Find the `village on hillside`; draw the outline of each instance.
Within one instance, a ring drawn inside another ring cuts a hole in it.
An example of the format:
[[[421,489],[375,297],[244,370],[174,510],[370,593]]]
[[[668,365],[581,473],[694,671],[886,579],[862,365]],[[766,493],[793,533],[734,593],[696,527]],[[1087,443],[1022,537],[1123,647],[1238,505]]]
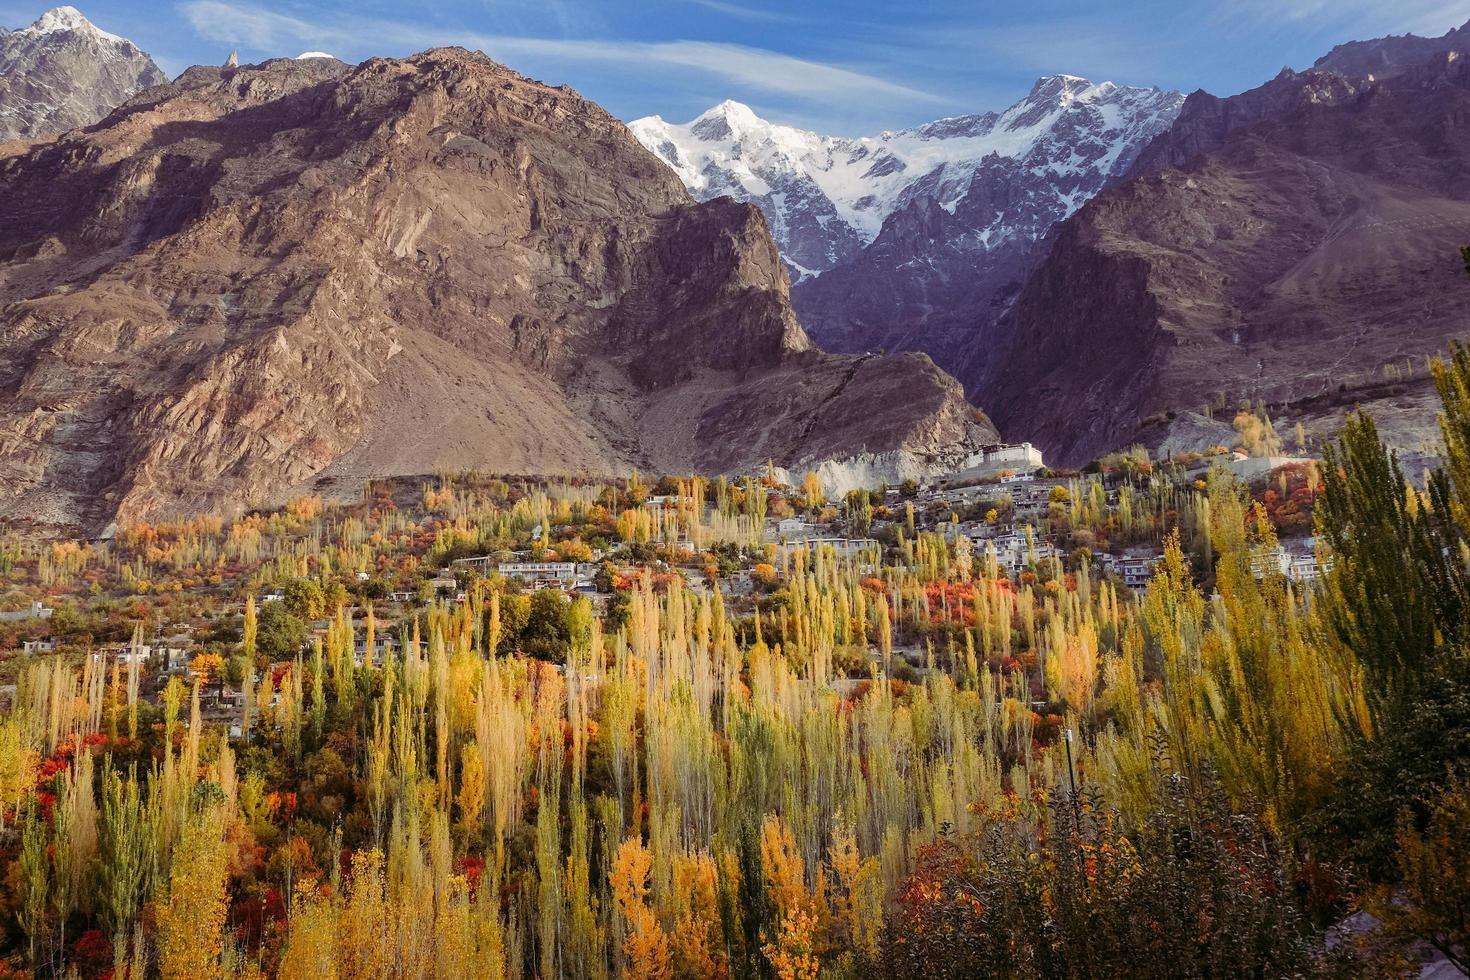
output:
[[[733,482],[665,478],[649,484],[635,477],[620,488],[479,477],[441,478],[404,507],[405,481],[372,487],[373,500],[332,508],[313,498],[295,501],[278,514],[252,514],[231,524],[209,519],[124,529],[108,542],[53,544],[30,562],[13,542],[3,565],[12,584],[0,610],[0,657],[12,652],[0,697],[15,693],[14,678],[27,657],[59,653],[141,673],[145,697],[157,700],[170,678],[201,684],[203,717],[240,736],[248,697],[258,697],[262,670],[271,673],[275,699],[292,665],[346,621],[357,663],[377,665],[411,641],[412,624],[435,604],[463,605],[488,583],[521,596],[585,597],[600,616],[620,618],[628,590],[639,584],[720,598],[739,617],[780,616],[784,589],[796,564],[834,560],[872,578],[911,559],[915,546],[932,537],[958,562],[973,563],[986,580],[1049,588],[1083,576],[1136,594],[1146,587],[1163,555],[1164,538],[1177,530],[1202,543],[1197,506],[1210,479],[1250,485],[1280,537],[1251,558],[1257,575],[1278,574],[1307,590],[1322,574],[1310,520],[1315,462],[1298,458],[1261,459],[1227,449],[1152,462],[1140,449],[1112,456],[1087,472],[1052,472],[1031,444],[988,446],[966,469],[946,477],[854,492],[830,501],[813,475],[800,486],[781,485],[774,476]],[[844,665],[852,679],[895,668],[911,678],[932,667],[936,636],[899,629],[886,659],[875,637],[867,655]],[[272,659],[247,666],[237,654],[247,603],[261,620],[288,623]],[[464,515],[488,496],[515,515],[496,526],[494,551],[476,549]],[[348,562],[321,549],[336,535]],[[1196,555],[1207,570],[1207,544]]]

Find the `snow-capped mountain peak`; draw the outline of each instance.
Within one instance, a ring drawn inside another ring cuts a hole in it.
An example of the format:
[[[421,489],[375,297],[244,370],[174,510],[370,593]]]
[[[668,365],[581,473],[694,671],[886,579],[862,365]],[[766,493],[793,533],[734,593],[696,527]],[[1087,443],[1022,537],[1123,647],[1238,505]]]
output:
[[[753,202],[764,211],[787,260],[799,279],[818,274],[841,264],[877,239],[887,219],[916,199],[929,198],[953,214],[989,160],[1012,161],[1033,179],[1027,193],[1051,221],[1063,218],[1129,165],[1141,147],[1171,123],[1184,98],[1178,93],[1092,82],[1077,76],[1056,73],[1039,79],[1025,98],[1003,111],[949,117],[912,128],[855,139],[823,135],[764,120],[746,105],[727,99],[684,125],[653,116],[634,121],[629,127],[647,148],[663,159],[700,200],[726,195]],[[1006,228],[989,228],[983,239],[986,244],[1007,238]],[[1031,235],[1037,222],[1027,214],[1016,221]]]
[[[1094,87],[1089,80],[1078,76],[1060,73],[1041,77],[1036,81],[1027,97],[1027,102],[1043,98],[1053,98],[1064,103],[1095,88],[1116,87],[1110,82],[1104,82]]]
[[[0,30],[0,141],[57,133],[94,123],[143,88],[167,82],[167,77],[148,56],[128,40],[95,27],[76,7],[63,6],[48,11],[29,26],[15,31]]]
[[[76,32],[90,35],[99,40],[103,40],[116,44],[130,43],[123,38],[100,29],[90,22],[77,8],[70,6],[60,6],[46,12],[29,27],[14,33],[40,36],[68,32]]]
[[[749,106],[733,100],[725,100],[699,116],[691,125],[691,129],[703,138],[710,141],[742,136],[752,132],[770,128],[770,124],[759,118]]]

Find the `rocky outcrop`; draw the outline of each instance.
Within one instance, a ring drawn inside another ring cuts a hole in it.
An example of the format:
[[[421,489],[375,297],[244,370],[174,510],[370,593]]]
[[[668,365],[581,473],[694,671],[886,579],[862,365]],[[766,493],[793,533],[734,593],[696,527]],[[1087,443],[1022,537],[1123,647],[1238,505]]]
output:
[[[1354,81],[1322,70],[1283,76],[1237,100],[1191,100],[1174,131],[1149,148],[1154,160],[1131,181],[1106,191],[1057,229],[1049,250],[999,331],[1001,348],[983,375],[977,395],[1009,437],[1037,442],[1057,462],[1077,464],[1136,440],[1174,446],[1173,426],[1214,411],[1228,420],[1242,402],[1265,402],[1282,425],[1302,422],[1310,438],[1328,434],[1354,404],[1376,411],[1396,444],[1418,450],[1434,430],[1425,359],[1465,333],[1470,307],[1459,247],[1470,240],[1470,129],[1470,62],[1452,52],[1380,81]]]
[[[632,378],[647,390],[685,382],[707,369],[736,371],[778,363],[784,355],[809,349],[809,342],[788,303],[780,260],[758,210],[721,198],[702,207],[676,209],[661,221],[652,245],[641,252],[631,278],[631,288],[622,297],[610,323],[617,344],[635,353],[629,365]]]
[[[94,124],[127,99],[144,89],[168,80],[151,58],[128,40],[98,29],[73,7],[59,7],[48,12],[29,27],[15,31],[0,30],[0,142],[11,139],[32,139]]]
[[[865,454],[899,454],[912,465],[938,467],[994,433],[928,358],[842,358],[813,349],[789,307],[787,278],[760,214],[747,204],[693,204],[680,182],[611,116],[568,89],[543,86],[470,52],[450,49],[352,67],[325,57],[224,69],[195,68],[123,105],[101,125],[48,143],[0,145],[0,517],[91,528],[112,520],[266,503],[303,490],[356,492],[363,477],[473,467],[548,474],[610,474],[641,469],[729,472],[775,463],[799,469]]]

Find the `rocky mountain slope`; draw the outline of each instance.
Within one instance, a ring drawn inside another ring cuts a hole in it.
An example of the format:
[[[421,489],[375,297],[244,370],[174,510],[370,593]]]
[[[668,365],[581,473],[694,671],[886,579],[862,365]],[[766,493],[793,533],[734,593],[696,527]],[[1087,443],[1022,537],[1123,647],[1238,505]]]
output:
[[[1457,248],[1470,240],[1470,59],[1441,44],[1408,45],[1391,38],[1395,71],[1372,78],[1362,71],[1371,43],[1323,61],[1352,68],[1286,72],[1259,88],[1229,99],[1191,95],[1173,129],[1144,151],[1134,179],[1106,191],[1057,228],[1049,251],[998,332],[1000,347],[983,371],[977,394],[1009,436],[1039,442],[1058,462],[1077,463],[1136,440],[1182,448],[1189,440],[1224,441],[1230,427],[1201,417],[1209,409],[1228,420],[1242,400],[1265,401],[1280,421],[1325,433],[1356,403],[1378,412],[1395,442],[1412,449],[1433,432],[1424,359],[1470,328],[1470,294]]]
[[[1332,72],[1354,80],[1381,79],[1413,69],[1445,53],[1470,49],[1470,23],[1437,38],[1426,38],[1408,34],[1363,41],[1352,41],[1337,46],[1314,63],[1313,68]]]
[[[151,86],[165,83],[168,79],[155,63],[130,41],[98,29],[73,7],[61,6],[46,13],[29,27],[11,32],[0,27],[0,142],[11,139],[32,139],[93,124],[130,97]]]
[[[824,463],[834,483],[847,471],[907,476],[950,465],[995,432],[926,356],[840,357],[814,350],[789,306],[787,278],[760,212],[739,202],[693,203],[676,177],[603,110],[572,92],[527,80],[479,55],[453,49],[350,67],[326,57],[223,69],[197,67],[125,104],[101,126],[46,143],[0,145],[0,517],[94,528],[110,520],[275,500],[291,490],[356,490],[364,476],[427,473],[441,466],[550,474],[748,470],[771,460],[797,471]]]
[[[917,128],[857,139],[823,136],[763,121],[742,104],[725,102],[684,126],[651,117],[630,124],[642,143],[668,163],[695,196],[704,199],[727,195],[756,204],[767,216],[784,257],[798,277],[793,297],[803,322],[818,342],[836,351],[924,350],[944,364],[957,364],[978,339],[972,311],[981,306],[1002,309],[1014,293],[1036,241],[1110,181],[1128,170],[1141,147],[1170,124],[1183,99],[1178,93],[1094,83],[1059,74],[1039,80],[1026,98],[1002,112],[942,119]]]

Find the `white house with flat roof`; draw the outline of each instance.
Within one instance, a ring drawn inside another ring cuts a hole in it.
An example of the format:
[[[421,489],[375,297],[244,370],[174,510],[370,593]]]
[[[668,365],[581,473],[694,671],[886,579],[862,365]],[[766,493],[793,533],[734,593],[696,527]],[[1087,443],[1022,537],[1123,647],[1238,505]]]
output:
[[[54,609],[47,607],[40,601],[33,601],[27,609],[14,611],[0,612],[0,621],[21,621],[29,619],[49,619],[54,614]]]

